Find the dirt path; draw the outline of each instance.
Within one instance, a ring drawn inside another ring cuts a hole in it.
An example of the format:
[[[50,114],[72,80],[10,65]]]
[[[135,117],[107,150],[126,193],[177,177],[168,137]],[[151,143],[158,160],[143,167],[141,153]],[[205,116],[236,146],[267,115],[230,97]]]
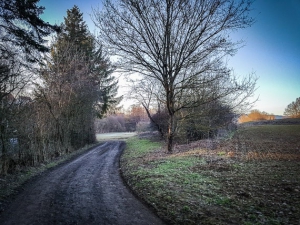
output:
[[[125,142],[116,141],[114,142],[110,141],[103,144],[80,156],[74,160],[55,169],[46,173],[24,186],[24,190],[16,196],[5,211],[0,216],[0,225],[6,225],[19,224],[26,225],[63,225],[80,224],[87,225],[95,224],[100,225],[124,225],[128,224],[133,225],[164,224],[160,220],[131,194],[124,185],[119,173],[119,157],[125,146]]]

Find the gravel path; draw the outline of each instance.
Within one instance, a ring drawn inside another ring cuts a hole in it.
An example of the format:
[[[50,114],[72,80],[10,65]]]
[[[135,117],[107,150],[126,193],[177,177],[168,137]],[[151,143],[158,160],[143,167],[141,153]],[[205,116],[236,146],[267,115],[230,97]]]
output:
[[[70,225],[77,224],[89,225],[93,224],[102,225],[136,225],[164,224],[159,218],[158,218],[144,205],[136,199],[124,185],[120,176],[119,169],[119,158],[125,146],[125,142],[115,141],[109,141],[91,150],[75,159],[48,172],[26,184],[23,191],[19,193],[0,216],[0,225],[10,225],[14,224],[19,225]]]

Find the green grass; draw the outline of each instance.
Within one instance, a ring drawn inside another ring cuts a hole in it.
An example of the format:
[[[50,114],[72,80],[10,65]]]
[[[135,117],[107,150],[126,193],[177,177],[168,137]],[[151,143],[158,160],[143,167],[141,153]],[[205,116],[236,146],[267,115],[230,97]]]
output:
[[[183,222],[187,224],[193,224],[192,221],[203,216],[202,212],[213,200],[218,204],[226,204],[225,202],[227,197],[216,192],[221,188],[216,179],[208,175],[203,175],[197,172],[197,167],[206,164],[203,160],[198,158],[189,156],[177,157],[170,156],[166,157],[154,158],[150,157],[151,153],[155,155],[160,151],[162,147],[160,143],[152,142],[135,138],[127,140],[127,147],[125,153],[122,157],[121,161],[122,169],[127,180],[132,189],[136,192],[158,211],[161,217],[167,218],[167,220]]]
[[[195,149],[175,154],[166,154],[162,143],[152,142],[148,140],[133,138],[127,140],[127,146],[121,158],[121,168],[126,181],[133,191],[155,209],[157,213],[169,223],[174,224],[245,224],[298,224],[300,220],[300,162],[297,158],[300,154],[300,125],[274,125],[272,126],[263,126],[249,127],[239,130],[231,140],[223,147],[209,152]],[[247,152],[242,153],[246,155],[252,152],[261,152],[263,157],[247,159],[239,152],[235,152],[233,158],[227,155],[239,141],[240,146],[247,146]],[[292,160],[285,156],[293,156]]]

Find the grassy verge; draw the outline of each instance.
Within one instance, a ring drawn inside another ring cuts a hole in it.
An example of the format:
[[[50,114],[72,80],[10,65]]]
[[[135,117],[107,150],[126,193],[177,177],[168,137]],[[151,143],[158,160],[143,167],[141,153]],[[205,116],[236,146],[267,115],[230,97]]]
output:
[[[255,224],[300,224],[300,164],[299,160],[300,148],[300,125],[282,125],[278,127],[274,126],[270,127],[264,126],[244,128],[237,133],[229,142],[213,150],[197,148],[169,155],[165,154],[161,144],[142,139],[134,138],[128,140],[126,149],[121,159],[121,167],[125,178],[131,188],[142,198],[156,210],[159,215],[171,224],[240,224],[244,225]],[[250,152],[261,152],[261,157],[248,157]],[[289,154],[288,158],[285,154]]]

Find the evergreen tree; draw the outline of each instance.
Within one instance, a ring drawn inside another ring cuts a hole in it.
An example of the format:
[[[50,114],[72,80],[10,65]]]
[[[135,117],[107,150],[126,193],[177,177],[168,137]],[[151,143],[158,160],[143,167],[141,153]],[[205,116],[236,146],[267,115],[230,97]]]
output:
[[[18,139],[18,146],[22,146],[22,138],[20,132],[20,126],[26,122],[16,124],[16,121],[22,111],[22,101],[19,101],[18,96],[32,80],[33,72],[33,63],[40,62],[39,52],[46,52],[50,49],[46,47],[44,38],[51,34],[54,31],[59,31],[59,26],[51,25],[41,19],[40,16],[45,8],[37,5],[40,0],[1,0],[0,3],[0,104],[0,164],[2,168],[0,168],[0,173],[6,173],[9,168],[9,161],[17,156],[23,155],[22,151],[30,149],[27,144],[18,151],[11,148],[11,144],[9,140],[13,137]],[[30,136],[27,132],[24,136]],[[30,127],[34,126],[32,123]]]
[[[121,109],[118,106],[121,101],[123,97],[116,97],[118,90],[118,81],[111,75],[114,70],[109,60],[105,55],[102,50],[102,46],[99,46],[95,52],[94,50],[93,59],[93,66],[91,72],[93,75],[99,78],[100,94],[99,99],[97,102],[96,107],[97,113],[97,117],[101,119],[104,116],[108,114],[114,114]]]
[[[77,6],[67,11],[65,21],[61,26],[61,30],[52,46],[50,60],[48,60],[48,67],[42,71],[41,76],[44,81],[44,87],[40,87],[37,95],[49,110],[53,120],[56,129],[52,129],[53,133],[52,137],[59,137],[60,144],[59,149],[68,149],[68,147],[77,148],[94,141],[95,137],[94,129],[94,119],[96,115],[103,115],[111,106],[118,101],[115,97],[117,90],[117,83],[111,74],[113,70],[107,57],[103,54],[102,47],[96,45],[96,41],[89,31],[86,24],[83,20],[83,15]]]
[[[75,5],[72,9],[68,10],[67,11],[67,17],[63,19],[65,20],[64,27],[63,31],[64,31],[62,35],[65,40],[69,42],[73,42],[76,46],[82,50],[83,50],[87,57],[91,56],[91,52],[93,51],[94,45],[94,41],[92,36],[88,30],[88,28],[86,24],[83,20],[83,15],[80,11],[78,7]]]
[[[61,32],[58,36],[56,43],[53,46],[52,57],[55,57],[55,50],[58,50],[57,54],[60,54],[59,50],[61,45],[65,45],[67,43],[72,45],[73,50],[73,54],[78,51],[82,52],[85,56],[84,58],[87,62],[91,60],[92,54],[95,44],[93,36],[90,33],[86,24],[83,20],[83,13],[81,13],[79,9],[76,5],[71,9],[67,10],[67,17],[64,18],[64,22],[61,26]]]
[[[2,56],[8,55],[7,49],[8,51],[7,45],[3,44],[4,43],[8,44],[11,47],[16,47],[20,48],[25,55],[27,61],[32,62],[38,62],[38,57],[35,55],[36,51],[41,52],[46,52],[49,50],[44,44],[45,40],[43,38],[49,35],[54,31],[59,31],[59,27],[55,25],[51,25],[40,18],[40,14],[42,14],[45,8],[41,6],[37,6],[38,0],[0,0],[0,38],[2,43],[0,46],[0,52]]]
[[[83,57],[83,62],[89,66],[89,70],[87,76],[88,79],[92,79],[91,83],[97,84],[95,92],[98,90],[98,99],[96,105],[97,114],[99,118],[103,117],[106,113],[118,110],[117,106],[123,98],[121,97],[116,97],[118,89],[118,81],[112,76],[113,68],[109,60],[105,55],[101,45],[97,44],[94,37],[89,31],[87,26],[83,18],[83,14],[75,4],[72,9],[67,10],[67,15],[64,19],[64,22],[61,26],[61,31],[51,51],[52,58],[59,57],[65,49],[63,46],[67,45],[72,46],[69,50],[74,54],[80,53]],[[63,66],[70,63],[60,57],[61,66]],[[82,67],[81,63],[77,63],[78,68]]]

